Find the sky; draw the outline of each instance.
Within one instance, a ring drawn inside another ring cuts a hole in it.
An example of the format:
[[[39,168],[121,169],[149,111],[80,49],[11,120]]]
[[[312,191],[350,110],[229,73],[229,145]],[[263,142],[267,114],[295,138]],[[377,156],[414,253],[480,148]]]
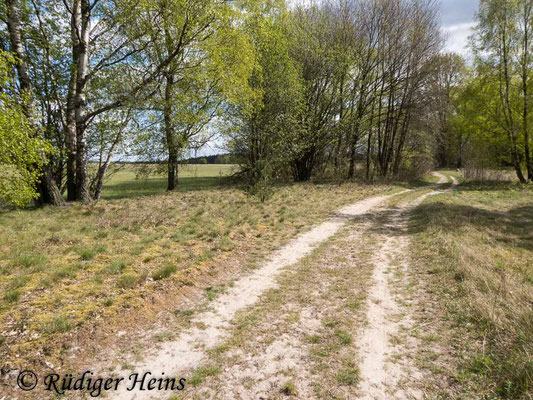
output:
[[[478,9],[479,0],[440,0],[442,30],[447,40],[444,49],[447,52],[456,52],[466,57],[468,53],[468,38],[475,23],[475,16]],[[221,137],[212,140],[192,156],[201,156],[221,153],[225,152],[224,148],[224,141]],[[297,2],[302,0],[291,0]]]
[[[465,55],[468,53],[468,38],[475,23],[475,16],[479,4],[479,0],[440,0],[441,6],[442,29],[447,39],[445,51],[456,52]]]

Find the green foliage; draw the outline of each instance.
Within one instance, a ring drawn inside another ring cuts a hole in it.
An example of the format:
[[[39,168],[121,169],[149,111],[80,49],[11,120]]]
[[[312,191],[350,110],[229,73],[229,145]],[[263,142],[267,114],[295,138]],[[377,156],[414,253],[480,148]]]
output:
[[[126,289],[132,288],[138,284],[140,280],[139,276],[131,274],[125,274],[119,278],[117,282],[117,286],[121,288]]]
[[[5,300],[10,303],[14,303],[17,302],[22,294],[22,292],[18,290],[14,289],[10,289],[5,292],[4,297]]]
[[[480,4],[476,34],[476,67],[472,93],[478,97],[479,110],[473,110],[478,122],[482,122],[485,131],[478,134],[476,138],[488,139],[488,144],[492,147],[489,151],[494,154],[492,166],[513,165],[518,178],[524,183],[527,181],[521,170],[525,167],[529,179],[533,179],[533,139],[531,129],[533,121],[531,110],[531,85],[533,74],[531,63],[533,57],[530,39],[533,32],[533,2],[522,0],[481,0]],[[483,154],[483,147],[478,144],[474,150]],[[465,119],[472,118],[467,114],[462,114]]]
[[[218,367],[208,365],[196,369],[190,378],[187,382],[193,387],[197,386],[203,382],[209,377],[216,375],[221,371]]]
[[[126,267],[128,263],[124,260],[113,260],[107,269],[107,273],[112,275],[116,274],[120,274]]]
[[[0,51],[0,93],[0,203],[10,204],[22,207],[27,206],[31,200],[37,198],[36,184],[39,178],[41,167],[43,163],[43,155],[51,152],[51,147],[47,142],[35,137],[27,117],[23,111],[23,103],[28,100],[16,96],[14,91],[16,84],[12,71],[15,61],[8,53]]]
[[[359,379],[359,372],[358,368],[345,368],[338,370],[336,376],[338,384],[351,386],[356,385]]]
[[[267,13],[261,12],[249,16],[246,29],[254,44],[257,61],[249,83],[255,95],[255,101],[251,108],[242,108],[237,111],[236,116],[238,120],[236,131],[230,133],[233,152],[243,157],[243,170],[249,185],[249,191],[264,201],[272,194],[272,182],[275,176],[279,177],[288,166],[290,151],[290,137],[295,134],[298,127],[297,122],[303,102],[303,87],[296,64],[290,55],[291,43],[289,28],[291,15],[281,6],[273,6]]]
[[[101,253],[105,251],[105,246],[101,245],[97,245],[99,246],[91,247],[76,247],[72,250],[81,258],[81,260],[87,261],[93,259],[96,255]]]

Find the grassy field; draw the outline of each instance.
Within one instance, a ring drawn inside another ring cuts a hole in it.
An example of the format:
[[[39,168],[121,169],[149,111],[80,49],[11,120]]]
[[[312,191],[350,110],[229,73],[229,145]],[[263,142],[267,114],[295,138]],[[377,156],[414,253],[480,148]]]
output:
[[[479,183],[465,182],[454,192],[430,198],[415,211],[411,224],[413,252],[417,261],[417,281],[425,285],[426,297],[419,317],[422,326],[432,326],[434,331],[431,336],[438,345],[425,347],[418,361],[448,378],[434,383],[435,398],[488,399],[533,399],[533,188],[508,182]]]
[[[46,207],[41,209],[8,211],[0,214],[0,356],[4,364],[21,368],[29,363],[36,368],[43,363],[43,355],[55,365],[64,365],[75,343],[82,346],[84,340],[98,340],[97,330],[112,332],[151,323],[165,307],[176,306],[180,294],[193,287],[208,288],[221,274],[253,268],[257,260],[311,224],[324,220],[338,207],[365,197],[398,189],[387,185],[329,185],[305,184],[278,187],[273,197],[264,204],[237,188],[221,184],[219,176],[229,173],[231,167],[202,166],[183,171],[180,191],[164,193],[165,183],[162,177],[136,181],[132,170],[121,171],[105,186],[102,201],[88,205],[74,204],[61,208]]]
[[[151,174],[147,177],[137,179],[136,173],[139,169],[134,165],[126,165],[121,167],[118,171],[113,173],[109,181],[105,184],[102,197],[104,199],[120,199],[131,198],[137,196],[150,196],[165,193],[167,181],[164,169],[159,168],[157,173]],[[237,166],[233,165],[219,165],[212,164],[208,165],[188,165],[180,166],[179,173],[179,191],[200,190],[217,186],[221,184],[222,178],[232,174],[237,170]]]

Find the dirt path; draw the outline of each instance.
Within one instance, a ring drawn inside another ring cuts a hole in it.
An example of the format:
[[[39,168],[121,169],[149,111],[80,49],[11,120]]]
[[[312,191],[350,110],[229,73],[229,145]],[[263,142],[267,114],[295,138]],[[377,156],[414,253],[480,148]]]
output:
[[[360,366],[360,383],[361,398],[366,400],[391,399],[422,399],[422,393],[404,382],[420,380],[421,374],[416,368],[407,361],[399,359],[393,356],[402,353],[398,347],[408,348],[416,345],[414,338],[404,337],[404,343],[394,346],[391,342],[391,338],[403,331],[409,331],[412,324],[408,314],[403,316],[399,303],[405,300],[400,296],[392,294],[394,289],[392,282],[395,273],[402,272],[408,265],[408,246],[407,227],[409,211],[430,196],[453,190],[458,183],[456,179],[452,177],[452,187],[445,190],[436,190],[419,196],[414,200],[401,204],[392,214],[383,229],[378,240],[382,245],[377,248],[374,261],[373,286],[367,301],[367,315],[368,325],[361,336],[360,343],[362,358]],[[439,179],[439,184],[447,183],[447,178],[441,174],[434,173]]]
[[[226,366],[218,385],[213,381],[199,396],[197,390],[191,389],[192,398],[238,398],[243,399],[272,398],[272,388],[280,386],[287,371],[294,371],[297,377],[308,383],[300,385],[298,398],[313,398],[317,386],[309,383],[323,379],[310,368],[310,360],[306,352],[306,338],[325,329],[319,320],[329,317],[327,310],[336,315],[340,303],[328,300],[338,295],[337,288],[352,279],[355,253],[359,251],[363,231],[360,226],[350,234],[351,241],[346,242],[336,251],[352,260],[342,268],[334,264],[333,268],[339,276],[322,271],[316,283],[318,287],[308,299],[309,307],[296,302],[283,304],[283,312],[272,312],[265,316],[266,325],[258,324],[257,329],[267,330],[291,317],[291,313],[298,314],[298,323],[283,335],[258,342],[262,330],[257,331],[257,337],[249,339],[258,351],[251,355],[243,351],[228,355],[240,360]],[[394,196],[413,191],[405,190],[396,194],[370,198],[343,208],[331,219],[303,234],[275,253],[264,266],[238,281],[224,294],[214,300],[209,310],[195,317],[190,328],[181,333],[177,340],[164,343],[149,357],[130,367],[137,372],[150,371],[156,375],[163,371],[166,376],[190,376],[191,372],[209,360],[209,352],[230,338],[237,313],[257,306],[262,296],[278,287],[279,276],[290,266],[297,264],[322,243],[329,239],[358,217],[365,220]],[[350,345],[339,350],[338,357],[348,360],[360,358],[359,366],[348,364],[342,371],[358,371],[360,385],[357,394],[363,399],[420,398],[420,393],[415,390],[398,389],[405,380],[416,379],[418,372],[406,364],[390,361],[395,349],[390,343],[390,337],[409,324],[408,317],[402,317],[398,302],[389,284],[394,268],[405,268],[407,240],[405,232],[408,210],[429,196],[443,191],[434,190],[404,204],[393,211],[380,231],[371,235],[369,262],[368,274],[372,282],[367,286],[366,314],[360,314],[359,318],[368,320],[363,331],[347,323],[347,331],[335,328],[334,334],[342,338],[341,331],[351,338],[352,332],[359,332],[353,347],[359,354],[349,354]],[[169,395],[155,392],[128,392],[124,386],[113,398],[126,399],[164,398]],[[358,389],[347,388],[340,392],[347,398],[356,398],[349,394]],[[436,173],[440,184],[446,183],[448,178]],[[354,319],[353,312],[345,320]]]
[[[156,374],[160,371],[164,371],[167,376],[177,376],[198,366],[205,357],[207,351],[227,337],[228,327],[236,312],[255,303],[261,294],[276,285],[275,280],[283,268],[294,264],[306,256],[319,244],[325,241],[341,229],[349,220],[366,213],[394,196],[408,192],[408,189],[392,195],[373,197],[345,207],[339,210],[336,216],[301,235],[275,253],[263,267],[236,282],[227,293],[215,300],[210,310],[195,317],[192,322],[193,327],[183,332],[177,340],[165,343],[154,354],[143,361],[133,366],[136,372],[149,371]],[[126,386],[121,386],[122,390],[115,394],[115,398],[124,399],[143,399],[157,396],[152,392],[128,392]]]

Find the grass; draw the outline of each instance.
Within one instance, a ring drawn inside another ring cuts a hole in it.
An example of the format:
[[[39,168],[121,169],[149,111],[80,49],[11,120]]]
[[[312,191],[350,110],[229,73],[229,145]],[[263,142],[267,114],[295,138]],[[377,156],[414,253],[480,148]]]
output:
[[[70,331],[73,327],[73,324],[66,315],[62,314],[53,317],[42,326],[42,331],[49,334],[58,333],[62,333]]]
[[[282,385],[281,392],[282,393],[288,396],[295,396],[299,393],[297,393],[296,385],[291,381],[289,381]]]
[[[345,385],[352,386],[357,384],[359,377],[359,370],[356,368],[346,368],[342,369],[338,369],[336,376],[337,380],[340,385]]]
[[[188,384],[194,387],[199,385],[204,382],[206,378],[216,375],[220,372],[219,368],[209,365],[202,367],[198,368],[193,372],[191,376],[187,381]]]
[[[136,315],[148,320],[158,313],[145,310],[146,298],[163,293],[181,293],[181,288],[211,279],[205,287],[213,286],[205,294],[214,299],[222,290],[215,279],[219,272],[254,265],[266,254],[308,227],[329,217],[336,208],[363,198],[399,189],[383,185],[369,186],[353,184],[302,184],[277,187],[271,199],[264,203],[248,195],[239,188],[222,184],[219,176],[230,173],[229,166],[204,166],[196,168],[196,172],[184,172],[178,192],[165,193],[163,179],[135,180],[133,171],[127,169],[116,174],[104,187],[103,200],[88,205],[74,204],[60,208],[45,207],[40,209],[7,211],[0,214],[0,335],[7,339],[0,351],[0,355],[4,361],[32,359],[41,349],[46,348],[51,363],[64,358],[63,345],[50,346],[51,335],[55,341],[68,330],[50,323],[50,315],[60,315],[67,319],[69,328],[82,328],[96,320],[105,321],[107,327],[124,328],[124,310],[135,310]],[[69,347],[67,334],[64,346]]]
[[[161,267],[157,269],[153,272],[152,277],[155,281],[164,279],[169,277],[177,271],[177,269],[176,265],[172,264],[168,264],[166,265]]]
[[[457,392],[475,393],[476,398],[497,399],[533,399],[533,264],[533,190],[531,186],[522,186],[507,182],[465,182],[455,192],[430,198],[415,210],[410,227],[413,236],[413,253],[417,259],[419,280],[428,280],[427,291],[431,298],[445,300],[435,303],[437,318],[433,320],[445,337],[429,335],[430,341],[443,341],[445,346],[456,349],[455,359],[446,364],[444,359],[438,358],[429,361],[450,376],[448,382],[456,382],[462,389],[454,387],[438,387],[444,396],[457,396]],[[422,357],[433,357],[429,353]],[[433,316],[426,313],[426,319]]]
[[[141,196],[151,196],[164,194],[166,190],[167,179],[164,168],[154,166],[152,173],[146,177],[141,177],[137,178],[138,167],[131,165],[126,165],[112,175],[112,178],[106,183],[104,191],[102,195],[102,199],[123,199]],[[223,184],[222,178],[230,175],[235,172],[237,167],[233,165],[186,165],[179,168],[179,191],[203,190],[212,188]]]

